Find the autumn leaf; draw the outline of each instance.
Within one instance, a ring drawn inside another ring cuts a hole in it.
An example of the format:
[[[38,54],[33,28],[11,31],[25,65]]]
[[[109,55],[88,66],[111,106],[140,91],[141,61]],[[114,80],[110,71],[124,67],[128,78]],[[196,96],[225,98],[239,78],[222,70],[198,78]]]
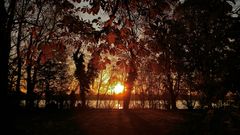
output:
[[[144,30],[144,34],[147,35],[151,35],[152,33],[152,31],[150,27],[145,27]]]
[[[70,2],[66,0],[62,3],[62,6],[66,9],[73,9],[74,7],[74,5]]]
[[[105,56],[104,60],[106,64],[111,64],[111,60],[106,57]]]
[[[136,44],[132,42],[128,44],[128,48],[130,49],[135,48]]]
[[[65,45],[64,47],[63,45],[60,41],[58,44],[55,42],[53,42],[42,46],[42,53],[43,57],[41,59],[42,63],[44,63],[49,59],[53,59],[51,58],[55,57],[56,53],[64,53],[65,49]]]
[[[127,61],[121,60],[120,60],[116,62],[116,65],[121,69],[125,69],[126,67],[126,63],[125,62]]]
[[[63,44],[60,44],[59,52],[64,53],[66,48]]]
[[[82,7],[81,12],[86,13],[87,12],[87,8],[83,8]]]
[[[94,19],[93,18],[92,23],[98,23],[100,21],[98,19]]]
[[[138,55],[141,56],[146,57],[144,56],[149,56],[150,55],[150,51],[143,48],[142,48],[138,50]]]
[[[33,61],[34,60],[36,60],[38,56],[38,48],[36,46],[32,46],[31,49],[30,53],[31,53]],[[21,55],[21,54],[20,53],[20,55]]]
[[[112,23],[115,18],[115,16],[112,16],[109,20],[104,23],[104,27],[108,27],[112,25]]]
[[[43,54],[47,54],[51,52],[52,50],[50,46],[48,45],[44,45],[42,48]]]
[[[33,6],[29,6],[31,7],[28,7],[27,11],[31,11],[32,14],[36,13],[35,12],[35,7]]]
[[[37,34],[36,29],[35,27],[32,27],[32,32],[31,30],[32,34],[32,36],[35,40],[37,38]]]
[[[115,43],[116,38],[116,34],[115,36],[114,32],[112,32],[107,35],[107,40],[109,44]]]
[[[92,62],[93,65],[98,66],[101,59],[101,56],[98,55],[93,53],[92,55],[92,59],[89,61]]]
[[[133,26],[132,22],[128,19],[127,20],[126,18],[125,23],[127,27],[132,27]]]
[[[116,50],[113,48],[109,50],[109,53],[114,56],[115,54],[116,56]]]
[[[131,73],[129,72],[134,72],[135,70],[133,67],[129,66],[126,67],[126,72]]]
[[[150,9],[150,14],[148,15],[152,18],[156,17],[158,14],[158,10],[156,9]]]
[[[121,61],[117,61],[116,64],[118,66],[120,66],[122,62]]]
[[[151,62],[151,65],[150,63],[152,70],[156,73],[160,72],[159,71],[159,64],[155,62]]]
[[[93,48],[92,47],[88,47],[87,50],[89,52],[93,52]]]
[[[41,56],[41,62],[40,60],[41,64],[45,64],[47,60],[46,56],[44,55]]]
[[[98,66],[98,69],[102,70],[106,69],[106,65],[102,63],[101,62]]]
[[[117,48],[121,50],[126,50],[127,48],[123,45],[125,44],[119,44],[118,43]]]
[[[120,30],[120,34],[121,38],[126,39],[126,38],[129,33],[129,29],[125,28],[123,28]]]
[[[91,10],[91,11],[93,15],[97,15],[100,9],[100,5],[96,5],[98,6],[94,6]]]

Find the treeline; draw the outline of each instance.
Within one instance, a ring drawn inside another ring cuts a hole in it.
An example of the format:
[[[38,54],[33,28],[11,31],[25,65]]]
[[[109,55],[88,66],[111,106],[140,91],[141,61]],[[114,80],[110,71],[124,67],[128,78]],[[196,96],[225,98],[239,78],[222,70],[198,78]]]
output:
[[[67,100],[72,100],[70,104],[74,104],[77,97],[81,100],[80,107],[87,108],[86,101],[90,94],[101,94],[101,85],[105,85],[104,95],[109,95],[107,91],[113,81],[122,81],[125,86],[125,91],[122,96],[124,109],[128,109],[132,97],[137,94],[139,99],[153,101],[157,99],[163,99],[166,104],[166,109],[177,109],[176,99],[184,99],[189,109],[192,109],[196,98],[200,101],[202,107],[212,108],[212,103],[220,101],[224,103],[226,99],[227,93],[232,93],[234,103],[239,107],[240,71],[240,48],[239,44],[240,38],[240,32],[239,7],[234,0],[227,1],[219,0],[192,0],[178,1],[174,0],[166,1],[153,1],[117,0],[113,2],[107,2],[103,0],[92,1],[86,0],[87,6],[82,6],[80,1],[70,0],[9,0],[0,2],[1,30],[0,40],[1,44],[1,98],[5,108],[18,108],[21,101],[26,99],[26,107],[33,110],[39,99],[46,99],[46,105],[51,104],[52,100],[61,104]],[[101,81],[101,73],[105,70],[110,72],[108,82]],[[97,17],[101,9],[107,16]],[[100,77],[98,87],[93,86]],[[70,94],[75,94],[75,98],[69,99]],[[83,18],[87,14],[94,17]],[[97,100],[101,100],[101,96],[97,96]]]

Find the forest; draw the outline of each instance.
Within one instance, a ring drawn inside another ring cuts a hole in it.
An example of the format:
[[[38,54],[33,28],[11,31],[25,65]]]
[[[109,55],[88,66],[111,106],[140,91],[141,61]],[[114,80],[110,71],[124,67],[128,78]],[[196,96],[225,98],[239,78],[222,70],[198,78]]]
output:
[[[234,0],[102,0],[0,0],[0,44],[1,85],[0,90],[1,110],[8,120],[13,119],[11,113],[18,111],[34,112],[38,110],[50,110],[57,112],[79,110],[82,114],[85,110],[98,109],[121,109],[118,111],[132,111],[140,109],[174,112],[179,110],[203,112],[207,115],[213,110],[223,112],[233,113],[240,124],[240,44],[240,0]]]

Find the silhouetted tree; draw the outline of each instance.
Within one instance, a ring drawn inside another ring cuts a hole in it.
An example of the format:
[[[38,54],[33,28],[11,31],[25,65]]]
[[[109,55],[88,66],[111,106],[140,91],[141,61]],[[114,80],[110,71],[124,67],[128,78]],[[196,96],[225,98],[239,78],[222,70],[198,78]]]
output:
[[[131,93],[133,89],[134,83],[135,79],[136,81],[137,75],[137,71],[135,61],[135,57],[136,59],[135,55],[132,50],[130,50],[130,54],[129,67],[130,67],[129,70],[125,86],[124,102],[123,107],[126,111],[127,110],[129,109],[129,105],[131,98]]]
[[[87,83],[88,83],[87,80],[87,76],[85,71],[84,58],[84,53],[83,55],[80,51],[79,53],[80,48],[79,47],[75,53],[74,51],[73,58],[75,63],[76,69],[74,74],[78,81],[80,86],[80,95],[81,105],[83,108],[86,107],[86,92],[88,91],[86,87]]]
[[[193,1],[189,0],[184,2],[183,7],[183,18],[179,20],[187,25],[186,30],[188,42],[187,46],[188,50],[188,55],[187,59],[192,66],[193,72],[197,71],[201,77],[201,83],[198,84],[200,89],[204,94],[206,103],[210,107],[215,98],[220,99],[221,95],[224,95],[223,81],[224,79],[223,72],[224,74],[223,68],[229,66],[224,64],[224,62],[228,56],[231,46],[228,40],[230,36],[228,33],[232,24],[234,19],[227,15],[231,12],[231,6],[225,1],[216,1],[212,0],[208,1]]]
[[[0,53],[0,60],[2,68],[0,72],[1,76],[2,83],[1,90],[1,99],[2,103],[6,103],[7,104],[3,104],[4,111],[6,107],[10,108],[10,106],[9,104],[11,99],[8,97],[9,89],[8,90],[9,82],[8,76],[9,70],[9,61],[11,45],[11,34],[13,26],[14,20],[14,16],[16,4],[16,0],[12,0],[10,1],[9,2],[7,7],[6,5],[6,1],[1,1],[0,4],[0,17],[1,15],[0,24],[0,30],[1,34],[0,39],[2,46],[1,44]]]

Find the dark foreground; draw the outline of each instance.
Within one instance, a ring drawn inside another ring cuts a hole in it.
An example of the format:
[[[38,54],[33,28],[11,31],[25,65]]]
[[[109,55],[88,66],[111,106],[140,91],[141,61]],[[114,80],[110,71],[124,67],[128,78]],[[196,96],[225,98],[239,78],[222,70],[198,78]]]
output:
[[[238,112],[227,112],[219,111],[211,112],[199,111],[195,112],[181,111],[172,112],[153,110],[132,110],[128,111],[118,110],[88,110],[86,111],[81,111],[69,112],[71,111],[53,112],[44,111],[38,112],[31,112],[33,113],[25,112],[17,113],[14,118],[12,130],[8,132],[14,132],[19,135],[238,135],[240,132],[240,118]]]

